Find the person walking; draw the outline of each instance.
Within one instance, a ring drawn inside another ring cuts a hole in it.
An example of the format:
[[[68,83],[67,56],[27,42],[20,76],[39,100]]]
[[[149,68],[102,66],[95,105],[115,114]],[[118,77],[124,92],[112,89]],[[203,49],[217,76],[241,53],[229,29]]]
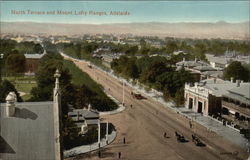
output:
[[[98,157],[101,158],[101,151],[98,151]]]
[[[164,138],[168,137],[167,136],[166,132],[164,132]]]
[[[121,156],[121,152],[118,152],[118,157],[120,160]]]
[[[192,127],[192,123],[190,119],[189,124],[191,129]]]

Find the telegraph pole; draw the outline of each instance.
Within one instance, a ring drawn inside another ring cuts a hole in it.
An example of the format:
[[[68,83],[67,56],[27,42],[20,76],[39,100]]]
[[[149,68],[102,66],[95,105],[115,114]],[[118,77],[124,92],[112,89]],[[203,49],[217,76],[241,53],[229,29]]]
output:
[[[108,121],[106,124],[106,142],[108,145]]]
[[[123,86],[123,94],[122,97],[123,95],[122,103],[124,106],[124,80],[122,81],[123,83],[122,82]]]

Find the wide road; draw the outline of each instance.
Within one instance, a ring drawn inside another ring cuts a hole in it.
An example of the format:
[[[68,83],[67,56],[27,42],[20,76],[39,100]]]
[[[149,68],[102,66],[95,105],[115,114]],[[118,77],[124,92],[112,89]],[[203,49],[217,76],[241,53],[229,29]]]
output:
[[[124,91],[125,95],[125,104],[126,108],[123,112],[113,115],[105,116],[101,117],[103,121],[108,121],[114,124],[118,133],[116,140],[102,150],[102,159],[111,160],[118,159],[118,152],[121,152],[121,159],[128,160],[216,160],[223,159],[227,160],[234,159],[247,159],[247,153],[237,146],[226,140],[222,137],[208,130],[204,127],[194,122],[192,128],[190,128],[188,119],[170,109],[165,107],[160,103],[146,96],[147,99],[139,100],[133,98],[130,94],[133,89],[126,85]],[[95,68],[89,68],[87,63],[74,60],[73,61],[76,65],[85,72],[89,74],[90,77],[102,85],[107,92],[121,102],[122,102],[122,83],[118,80]],[[191,135],[196,133],[206,145],[205,147],[197,147],[192,141]],[[94,152],[94,154],[80,155],[71,159],[99,159]],[[175,132],[176,131],[184,135],[189,142],[183,143],[176,141]],[[126,138],[126,144],[123,144],[123,138]],[[167,138],[163,137],[165,131],[167,134]],[[132,109],[130,106],[132,103]]]

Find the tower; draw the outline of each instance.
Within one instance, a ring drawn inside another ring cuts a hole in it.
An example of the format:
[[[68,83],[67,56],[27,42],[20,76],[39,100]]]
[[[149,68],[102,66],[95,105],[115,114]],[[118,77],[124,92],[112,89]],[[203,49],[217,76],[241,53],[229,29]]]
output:
[[[53,94],[53,106],[54,118],[54,122],[55,146],[55,160],[61,160],[63,159],[62,144],[61,129],[62,131],[61,118],[61,94],[59,84],[59,80],[60,74],[58,69],[57,69],[55,74],[54,75],[55,79],[56,78],[54,91]]]

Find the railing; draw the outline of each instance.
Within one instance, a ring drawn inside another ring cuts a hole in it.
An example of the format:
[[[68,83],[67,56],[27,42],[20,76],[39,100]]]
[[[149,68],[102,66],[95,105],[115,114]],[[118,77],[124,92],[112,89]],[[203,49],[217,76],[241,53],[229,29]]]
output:
[[[222,106],[227,108],[232,109],[236,112],[241,113],[245,115],[250,116],[250,109],[241,107],[240,105],[236,105],[236,104],[224,101],[222,101]]]

